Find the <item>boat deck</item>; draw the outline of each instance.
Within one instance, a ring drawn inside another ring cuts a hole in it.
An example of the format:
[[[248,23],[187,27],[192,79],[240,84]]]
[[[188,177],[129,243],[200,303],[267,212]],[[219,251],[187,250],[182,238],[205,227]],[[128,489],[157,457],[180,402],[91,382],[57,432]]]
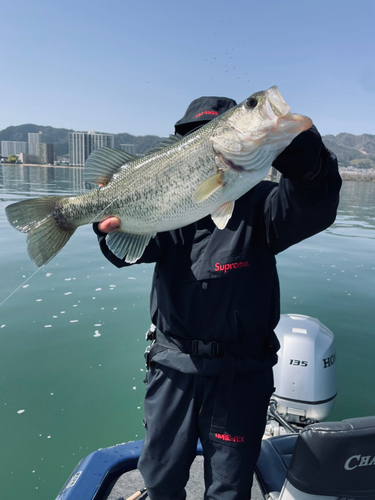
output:
[[[140,490],[144,487],[143,480],[140,473],[137,469],[126,473],[121,476],[109,486],[107,494],[102,500],[118,500],[122,498],[126,499],[136,492]],[[190,478],[186,488],[187,494],[187,500],[192,500],[203,499],[204,493],[203,468],[203,456],[197,456],[190,470]],[[260,490],[255,475],[254,480],[251,497],[254,500],[264,500]]]

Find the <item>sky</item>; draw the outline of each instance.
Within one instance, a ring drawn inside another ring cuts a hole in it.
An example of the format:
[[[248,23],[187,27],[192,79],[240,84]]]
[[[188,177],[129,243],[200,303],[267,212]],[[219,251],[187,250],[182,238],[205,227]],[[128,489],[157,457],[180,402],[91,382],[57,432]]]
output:
[[[165,0],[18,0],[1,3],[1,26],[0,131],[9,126],[28,123],[84,131],[166,136],[174,132],[174,123],[181,118],[191,100],[204,95],[226,96],[241,102],[255,92],[277,85],[292,111],[310,116],[322,135],[346,132],[354,134],[375,133],[375,0],[189,0],[185,2]]]

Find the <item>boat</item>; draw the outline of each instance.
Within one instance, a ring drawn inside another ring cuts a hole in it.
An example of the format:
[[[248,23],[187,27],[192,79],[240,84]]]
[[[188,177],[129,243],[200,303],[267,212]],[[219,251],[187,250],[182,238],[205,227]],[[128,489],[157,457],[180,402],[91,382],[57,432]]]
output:
[[[274,368],[275,391],[270,400],[267,421],[259,458],[256,466],[251,497],[257,500],[327,500],[332,498],[375,500],[375,416],[358,417],[336,422],[327,421],[337,397],[336,360],[334,334],[316,318],[297,314],[283,314],[275,331],[281,344],[278,363]],[[117,445],[93,452],[79,462],[62,488],[56,500],[142,500],[147,498],[147,492],[136,465],[142,448],[142,440]],[[204,492],[202,447],[198,441],[196,457],[190,472],[190,478],[186,488],[188,500],[203,498]]]

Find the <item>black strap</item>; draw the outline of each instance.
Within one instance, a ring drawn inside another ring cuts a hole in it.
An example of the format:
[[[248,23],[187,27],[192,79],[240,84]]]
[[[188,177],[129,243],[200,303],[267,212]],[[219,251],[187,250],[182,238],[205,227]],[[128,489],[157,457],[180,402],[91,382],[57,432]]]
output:
[[[151,360],[157,353],[162,352],[168,349],[167,347],[163,346],[162,345],[155,342],[154,341],[149,349],[148,347],[144,355],[146,360],[146,365],[147,369],[149,368]]]
[[[226,349],[224,354],[221,372],[220,374],[216,397],[212,419],[210,432],[215,433],[224,434],[229,410],[233,384],[236,370],[236,359],[229,349]]]
[[[236,356],[233,352],[232,345],[229,349],[224,343],[214,341],[208,342],[200,340],[192,340],[173,337],[162,333],[158,328],[155,333],[155,340],[152,345],[150,350],[147,354],[147,366],[155,355],[168,349],[172,349],[179,350],[187,354],[199,356],[219,357],[223,357],[222,369],[221,369],[212,419],[210,432],[215,433],[224,434],[230,405],[230,401],[236,368]],[[237,350],[239,355],[246,355],[247,351],[246,346],[242,345]]]
[[[155,338],[156,342],[155,345],[159,345],[164,350],[168,348],[182,351],[184,353],[199,356],[219,357],[223,357],[226,347],[224,343],[213,341],[207,341],[192,339],[186,339],[174,337],[165,334],[157,329]],[[156,351],[160,353],[160,350]]]

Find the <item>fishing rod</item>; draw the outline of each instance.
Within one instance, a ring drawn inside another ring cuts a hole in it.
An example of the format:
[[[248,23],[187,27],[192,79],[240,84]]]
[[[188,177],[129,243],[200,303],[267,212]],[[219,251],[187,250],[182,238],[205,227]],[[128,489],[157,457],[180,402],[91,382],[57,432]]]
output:
[[[147,488],[145,487],[140,490],[139,490],[126,499],[117,499],[120,500],[136,500],[140,498],[147,490]]]

